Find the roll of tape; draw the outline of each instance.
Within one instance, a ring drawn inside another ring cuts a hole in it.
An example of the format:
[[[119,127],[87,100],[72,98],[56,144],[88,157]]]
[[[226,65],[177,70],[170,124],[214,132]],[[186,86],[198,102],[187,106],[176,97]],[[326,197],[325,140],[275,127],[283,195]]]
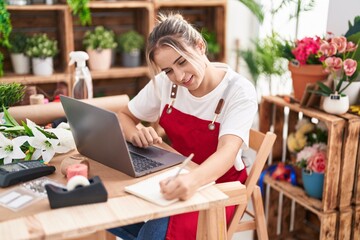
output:
[[[79,154],[77,154],[66,158],[62,160],[60,168],[61,169],[61,173],[65,176],[67,176],[67,169],[70,165],[77,164],[83,164],[87,165],[88,176],[90,172],[90,165],[88,160],[86,160],[87,158]]]
[[[82,164],[80,163],[78,164],[73,164],[67,167],[67,172],[66,176],[69,181],[73,176],[80,175],[85,177],[88,178],[88,166],[86,164]]]
[[[90,184],[89,180],[85,177],[80,175],[79,175],[72,177],[67,183],[67,191],[71,191],[75,189],[76,187],[81,186],[86,186],[90,185]]]

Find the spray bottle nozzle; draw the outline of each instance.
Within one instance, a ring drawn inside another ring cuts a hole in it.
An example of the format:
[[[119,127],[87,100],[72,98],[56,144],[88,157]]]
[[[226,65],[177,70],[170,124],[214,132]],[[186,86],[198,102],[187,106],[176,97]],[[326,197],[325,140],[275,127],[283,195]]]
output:
[[[85,61],[89,59],[89,55],[86,52],[82,51],[73,51],[69,53],[70,59],[69,66],[75,63],[75,62],[77,63],[77,67],[84,67],[86,66]]]

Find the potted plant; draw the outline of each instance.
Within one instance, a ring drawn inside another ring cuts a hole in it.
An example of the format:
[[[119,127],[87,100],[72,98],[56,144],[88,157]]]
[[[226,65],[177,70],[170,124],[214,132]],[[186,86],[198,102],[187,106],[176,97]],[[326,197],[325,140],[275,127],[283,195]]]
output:
[[[217,41],[215,32],[210,32],[207,28],[203,28],[201,32],[202,35],[207,44],[208,58],[209,56],[210,61],[212,61],[216,60],[217,55],[220,51],[220,46]]]
[[[19,102],[23,99],[25,92],[25,86],[19,83],[3,83],[1,84],[0,85],[0,112],[3,112],[3,107],[7,108]]]
[[[325,167],[326,169],[327,153],[327,145],[323,143],[316,143],[309,146],[304,147],[298,154],[297,152],[296,161],[296,165],[302,169],[302,179],[305,191],[308,195],[315,198],[320,199],[322,198],[324,177]]]
[[[117,40],[118,44],[118,49],[121,53],[122,59],[122,65],[126,67],[136,67],[140,65],[141,65],[141,51],[144,47],[145,43],[144,36],[133,30],[130,30],[118,36]]]
[[[319,57],[318,53],[320,46],[324,39],[323,39],[318,36],[314,37],[306,37],[294,41],[284,40],[279,40],[278,47],[280,56],[288,60],[288,68],[291,73],[294,94],[294,98],[300,101],[305,93],[307,84],[312,83],[316,83],[317,81],[327,79],[328,73],[324,71],[321,60]]]
[[[325,72],[330,73],[332,78],[334,81],[334,89],[326,85],[322,82],[316,82],[319,86],[319,90],[311,91],[315,93],[324,96],[323,108],[327,112],[335,114],[344,114],[349,108],[349,99],[345,91],[355,80],[359,73],[357,61],[359,60],[354,57],[358,46],[352,42],[347,40],[344,36],[332,36],[322,43],[319,50],[319,58],[322,59]]]
[[[7,48],[10,46],[9,39],[10,34],[12,30],[12,26],[9,13],[7,10],[5,1],[0,1],[0,46]],[[3,68],[3,63],[4,57],[2,52],[0,52],[0,77],[4,75]]]
[[[59,50],[58,51],[57,41],[48,38],[47,34],[34,34],[33,36],[29,37],[27,46],[25,52],[26,55],[32,58],[32,67],[34,75],[43,76],[49,76],[53,74],[53,57],[57,54]]]
[[[96,26],[94,30],[90,30],[86,31],[83,41],[83,45],[89,55],[89,66],[91,70],[108,70],[111,65],[112,49],[114,49],[118,46],[115,40],[115,35],[113,31],[106,29],[102,26]]]
[[[27,46],[28,38],[25,34],[20,32],[16,32],[16,33],[12,32],[9,39],[10,45],[9,49],[12,65],[16,74],[28,74],[30,71],[30,59],[26,54],[25,56],[25,51]]]

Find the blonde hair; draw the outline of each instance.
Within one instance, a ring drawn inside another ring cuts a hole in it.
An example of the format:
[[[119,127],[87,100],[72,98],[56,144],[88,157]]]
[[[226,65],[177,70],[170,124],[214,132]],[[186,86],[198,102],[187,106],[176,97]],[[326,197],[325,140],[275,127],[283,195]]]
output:
[[[175,13],[170,13],[166,15],[160,13],[158,17],[158,23],[148,37],[148,41],[146,51],[146,60],[151,72],[153,78],[157,74],[161,71],[154,61],[154,52],[159,48],[163,46],[168,46],[172,48],[185,58],[190,63],[199,71],[202,65],[202,60],[200,55],[192,53],[187,50],[189,47],[196,48],[199,43],[203,43],[203,46],[206,47],[206,43],[201,34],[179,14]]]

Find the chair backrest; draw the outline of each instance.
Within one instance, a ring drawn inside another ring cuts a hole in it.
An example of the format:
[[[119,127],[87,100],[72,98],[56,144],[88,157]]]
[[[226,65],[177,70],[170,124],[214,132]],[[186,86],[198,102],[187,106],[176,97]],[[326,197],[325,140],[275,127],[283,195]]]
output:
[[[274,143],[276,139],[276,134],[269,132],[265,134],[251,128],[250,133],[249,143],[249,147],[256,152],[256,157],[247,179],[246,183],[245,183],[248,194],[248,199],[249,199],[258,180],[268,158],[272,150]]]
[[[256,152],[256,157],[247,179],[246,183],[245,183],[248,202],[249,202],[252,195],[256,186],[258,180],[266,162],[271,152],[274,143],[276,138],[276,134],[269,132],[265,134],[258,131],[252,128],[250,131],[249,145],[249,149],[250,148]],[[229,240],[236,230],[241,219],[246,209],[247,205],[238,205],[236,209],[235,213],[228,227],[228,234]]]

